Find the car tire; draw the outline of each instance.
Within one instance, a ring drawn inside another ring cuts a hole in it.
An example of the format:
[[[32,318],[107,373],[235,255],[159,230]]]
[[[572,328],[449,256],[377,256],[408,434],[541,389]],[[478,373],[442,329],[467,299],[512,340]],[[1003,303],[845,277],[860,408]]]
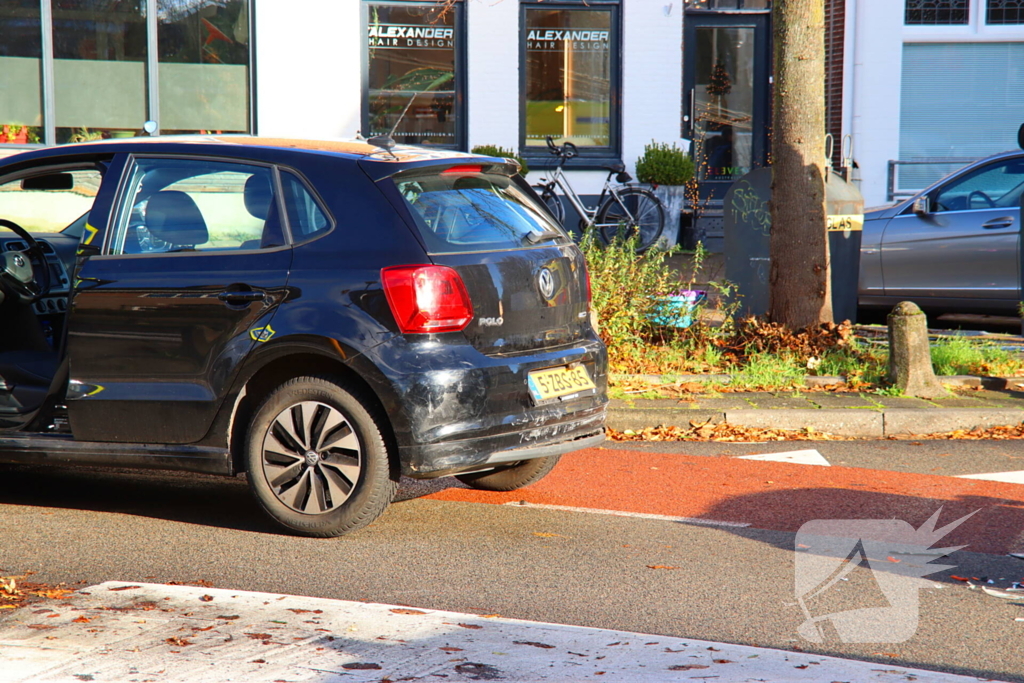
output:
[[[559,461],[561,456],[556,455],[522,461],[514,464],[482,472],[456,475],[457,479],[471,488],[489,491],[512,491],[529,485],[538,481],[549,473]]]
[[[377,519],[391,502],[396,492],[399,475],[390,459],[382,427],[383,419],[367,400],[335,379],[322,377],[299,377],[286,382],[267,396],[255,413],[247,434],[245,466],[250,488],[263,510],[278,524],[296,534],[317,537],[333,537],[356,531]]]

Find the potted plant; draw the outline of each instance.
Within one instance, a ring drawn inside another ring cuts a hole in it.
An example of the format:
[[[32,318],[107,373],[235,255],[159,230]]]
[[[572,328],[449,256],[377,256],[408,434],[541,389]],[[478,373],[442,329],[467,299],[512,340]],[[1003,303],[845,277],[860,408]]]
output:
[[[471,153],[503,158],[511,158],[517,161],[520,165],[520,175],[524,176],[530,171],[526,161],[512,151],[495,145],[479,145],[471,148]]]
[[[686,203],[686,185],[694,177],[694,164],[690,155],[674,143],[659,143],[653,141],[644,147],[644,154],[636,161],[636,174],[638,181],[650,184],[652,190],[662,203],[665,210],[665,226],[658,247],[666,249],[678,244],[680,219]]]

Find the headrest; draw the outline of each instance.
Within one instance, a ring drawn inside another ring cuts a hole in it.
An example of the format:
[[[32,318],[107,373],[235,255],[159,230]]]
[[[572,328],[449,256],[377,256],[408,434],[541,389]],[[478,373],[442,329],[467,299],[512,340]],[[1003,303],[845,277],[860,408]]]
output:
[[[209,241],[209,233],[203,217],[195,202],[188,194],[178,191],[162,191],[156,193],[149,198],[146,210],[146,226],[153,235],[163,241],[179,246],[194,246],[204,244]]]
[[[244,188],[244,201],[247,211],[254,217],[261,220],[266,220],[268,216],[273,197],[270,181],[266,175],[251,175],[246,181]]]

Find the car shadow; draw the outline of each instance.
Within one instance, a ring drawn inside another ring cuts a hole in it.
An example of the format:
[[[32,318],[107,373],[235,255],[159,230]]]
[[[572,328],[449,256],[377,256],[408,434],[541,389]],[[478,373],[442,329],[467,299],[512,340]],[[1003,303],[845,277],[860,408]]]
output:
[[[267,518],[250,493],[243,475],[235,478],[221,476],[158,470],[134,470],[84,467],[62,468],[32,465],[0,465],[0,505],[17,505],[133,515],[189,524],[260,533],[287,534]],[[452,487],[464,487],[458,480],[449,477],[430,480],[402,479],[394,503],[409,501]]]

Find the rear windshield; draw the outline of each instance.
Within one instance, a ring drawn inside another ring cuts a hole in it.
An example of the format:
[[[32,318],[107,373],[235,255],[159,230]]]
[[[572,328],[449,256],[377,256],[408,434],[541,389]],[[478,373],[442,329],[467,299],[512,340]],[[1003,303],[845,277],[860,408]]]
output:
[[[395,177],[394,182],[410,209],[430,253],[463,252],[515,248],[553,242],[559,243],[568,240],[565,234],[543,209],[507,176],[466,171],[455,168],[438,174]]]

